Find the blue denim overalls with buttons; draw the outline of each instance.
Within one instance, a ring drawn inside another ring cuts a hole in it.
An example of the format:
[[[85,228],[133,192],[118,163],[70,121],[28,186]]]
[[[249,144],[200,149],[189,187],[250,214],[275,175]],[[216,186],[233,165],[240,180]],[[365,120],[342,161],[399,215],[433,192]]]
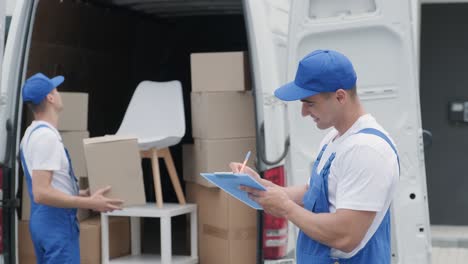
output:
[[[355,255],[348,259],[338,259],[330,256],[331,248],[314,240],[309,237],[301,230],[299,234],[297,246],[297,264],[332,264],[336,263],[349,264],[365,264],[370,263],[389,264],[391,261],[391,253],[390,210],[388,209],[380,225],[372,237],[362,249]],[[316,171],[327,145],[324,145],[314,164],[308,190],[303,198],[304,208],[315,213],[329,213],[328,190],[328,179],[330,167],[335,157],[335,153],[332,153],[320,173]],[[395,147],[386,135],[378,130],[371,128],[366,128],[356,133],[363,133],[375,135],[385,140],[391,147],[397,156],[398,160],[398,154]]]
[[[22,148],[20,148],[20,156],[31,201],[31,211],[29,227],[35,251],[37,262],[39,264],[47,263],[48,264],[80,264],[79,234],[79,224],[76,217],[77,209],[59,208],[35,203],[32,188],[32,179],[27,166]],[[69,165],[69,173],[74,195],[78,195],[79,189],[77,179],[74,174],[68,150],[64,149]],[[29,138],[33,132],[41,128],[52,129],[48,126],[43,124],[34,128],[29,135]],[[24,143],[28,143],[29,139]]]

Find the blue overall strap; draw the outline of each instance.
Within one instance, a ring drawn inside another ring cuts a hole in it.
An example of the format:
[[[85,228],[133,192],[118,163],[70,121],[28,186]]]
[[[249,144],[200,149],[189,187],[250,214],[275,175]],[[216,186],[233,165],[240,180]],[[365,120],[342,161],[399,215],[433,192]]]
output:
[[[382,132],[376,129],[372,128],[366,128],[357,132],[356,134],[360,133],[369,134],[377,136],[381,138],[387,142],[394,152],[397,158],[399,169],[400,171],[400,165],[399,156],[395,146],[394,145],[388,137]]]
[[[69,172],[72,183],[72,186],[74,191],[74,195],[78,196],[79,195],[79,191],[78,180],[75,175],[74,172],[71,159],[67,148],[64,147],[64,148],[69,166]]]

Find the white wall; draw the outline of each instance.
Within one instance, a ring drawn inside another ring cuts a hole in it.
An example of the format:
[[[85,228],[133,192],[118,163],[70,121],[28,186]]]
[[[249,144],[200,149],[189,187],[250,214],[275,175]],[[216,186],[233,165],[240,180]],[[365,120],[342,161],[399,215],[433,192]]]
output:
[[[13,13],[14,8],[16,1],[17,0],[7,0],[6,3],[6,13],[7,17],[9,15],[11,16]]]

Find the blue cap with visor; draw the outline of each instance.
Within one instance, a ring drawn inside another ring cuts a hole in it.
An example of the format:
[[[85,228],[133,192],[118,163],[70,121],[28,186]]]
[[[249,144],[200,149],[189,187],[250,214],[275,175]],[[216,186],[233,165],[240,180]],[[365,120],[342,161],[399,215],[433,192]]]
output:
[[[37,73],[26,80],[26,81],[23,87],[22,94],[23,102],[29,102],[36,105],[41,103],[52,90],[61,84],[64,80],[64,76],[56,76],[51,79],[41,73]]]
[[[330,92],[334,92],[339,89],[343,89],[347,90],[355,87],[357,79],[355,71],[352,64],[348,58],[339,52],[331,50],[317,50],[312,52],[302,59],[299,63],[295,78],[295,80],[275,90],[274,95],[283,101],[291,101],[303,99],[321,93]]]

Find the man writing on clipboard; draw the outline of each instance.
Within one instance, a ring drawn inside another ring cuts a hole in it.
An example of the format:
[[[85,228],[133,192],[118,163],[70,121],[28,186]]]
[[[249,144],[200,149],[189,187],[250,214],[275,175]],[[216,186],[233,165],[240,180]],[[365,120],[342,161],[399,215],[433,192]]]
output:
[[[281,187],[260,178],[255,171],[248,167],[242,171],[254,177],[266,187],[266,192],[244,186],[240,187],[250,195],[249,196],[263,207],[266,213],[280,217],[285,217],[300,229],[296,248],[298,264],[312,263],[319,264],[342,263],[352,264],[365,263],[391,263],[390,206],[396,187],[399,176],[399,161],[396,148],[388,134],[362,106],[356,92],[356,75],[350,60],[339,52],[328,50],[318,50],[309,54],[300,61],[294,82],[286,84],[275,91],[275,96],[284,101],[300,100],[302,104],[302,117],[312,117],[319,129],[332,128],[322,141],[308,184],[290,187]],[[242,163],[230,163],[233,172],[240,172]]]

